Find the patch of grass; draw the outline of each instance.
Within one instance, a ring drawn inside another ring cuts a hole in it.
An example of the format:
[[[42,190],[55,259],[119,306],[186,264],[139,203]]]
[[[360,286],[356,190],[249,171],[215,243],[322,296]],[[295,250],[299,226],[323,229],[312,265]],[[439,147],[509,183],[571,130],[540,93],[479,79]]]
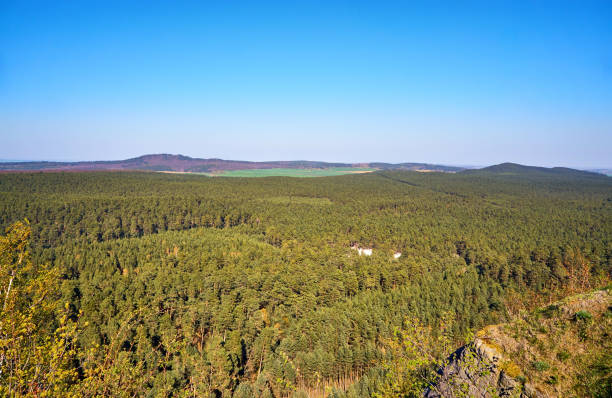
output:
[[[575,386],[575,390],[582,396],[602,397],[608,397],[612,396],[612,353],[607,352],[599,356],[594,359],[577,379],[579,383]]]
[[[571,354],[566,350],[562,350],[557,353],[557,358],[562,362],[570,358]]]
[[[557,375],[550,375],[546,381],[547,384],[554,385],[558,384],[559,380]]]
[[[593,317],[591,313],[587,311],[583,310],[579,311],[574,315],[575,320],[584,322],[588,322],[592,320]]]
[[[543,309],[539,310],[539,314],[540,312],[545,318],[549,319],[560,314],[560,307],[557,305],[553,304],[548,306]]]
[[[533,368],[537,371],[545,371],[549,369],[550,369],[550,365],[547,362],[543,361],[537,361],[533,362]]]
[[[578,334],[579,338],[583,341],[589,337],[589,328],[593,321],[593,317],[591,313],[585,310],[581,310],[576,313],[573,318],[578,324],[578,329],[579,327]]]

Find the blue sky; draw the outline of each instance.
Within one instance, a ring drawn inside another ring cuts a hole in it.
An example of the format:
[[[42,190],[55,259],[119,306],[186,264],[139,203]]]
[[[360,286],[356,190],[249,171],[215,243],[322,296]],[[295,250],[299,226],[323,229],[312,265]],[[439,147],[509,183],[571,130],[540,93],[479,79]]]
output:
[[[148,153],[178,153],[198,157],[219,157],[229,159],[421,162],[485,165],[507,161],[546,166],[612,167],[612,3],[604,1],[371,2],[353,1],[256,2],[0,1],[0,158],[64,160],[122,159]]]

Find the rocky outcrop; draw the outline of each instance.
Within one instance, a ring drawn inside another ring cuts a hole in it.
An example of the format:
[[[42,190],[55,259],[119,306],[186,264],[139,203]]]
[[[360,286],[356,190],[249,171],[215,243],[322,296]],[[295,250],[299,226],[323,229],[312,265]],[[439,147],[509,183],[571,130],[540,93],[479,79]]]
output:
[[[593,378],[586,373],[584,364],[612,351],[609,337],[612,330],[612,295],[605,289],[569,297],[563,300],[540,309],[525,317],[506,324],[491,325],[478,332],[475,339],[452,354],[440,370],[435,384],[422,395],[427,398],[450,397],[517,397],[524,398],[568,396],[585,379]]]
[[[528,384],[524,384],[512,375],[512,370],[504,368],[509,363],[497,349],[482,339],[476,338],[473,343],[463,346],[451,355],[446,366],[439,371],[439,378],[437,384],[426,391],[424,395],[427,398],[454,397],[519,397],[523,398],[544,397],[539,394]]]

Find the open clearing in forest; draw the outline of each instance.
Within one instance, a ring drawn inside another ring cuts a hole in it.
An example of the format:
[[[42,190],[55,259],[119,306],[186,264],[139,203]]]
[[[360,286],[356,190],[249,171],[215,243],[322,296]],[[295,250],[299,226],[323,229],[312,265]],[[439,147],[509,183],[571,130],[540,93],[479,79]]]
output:
[[[338,167],[333,168],[317,169],[300,169],[284,168],[262,169],[231,170],[215,172],[210,174],[211,176],[224,177],[262,177],[277,176],[300,177],[315,177],[334,176],[347,174],[366,173],[375,171],[377,169],[370,168]]]
[[[278,196],[274,197],[269,197],[258,199],[259,201],[263,201],[275,204],[295,204],[316,205],[323,206],[332,204],[331,200],[328,198],[311,197],[297,196]]]

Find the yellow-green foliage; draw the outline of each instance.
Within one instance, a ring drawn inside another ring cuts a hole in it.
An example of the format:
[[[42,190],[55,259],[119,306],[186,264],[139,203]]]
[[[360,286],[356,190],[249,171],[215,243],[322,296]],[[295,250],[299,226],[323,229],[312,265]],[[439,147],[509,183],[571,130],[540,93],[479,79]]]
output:
[[[77,355],[75,344],[77,332],[76,324],[67,318],[70,312],[67,304],[59,318],[57,327],[51,329],[47,325],[54,323],[54,311],[57,301],[58,274],[55,270],[42,267],[36,267],[30,262],[27,247],[30,229],[27,223],[18,222],[9,227],[5,236],[0,237],[0,284],[2,296],[0,315],[0,396],[71,396],[71,387],[77,379],[77,372],[73,365]]]
[[[72,397],[139,396],[144,394],[150,373],[143,369],[141,364],[133,364],[127,356],[112,345],[103,348],[95,347],[86,350],[78,349],[77,338],[81,330],[78,321],[82,314],[73,315],[68,302],[63,306],[58,305],[60,279],[57,270],[32,264],[27,248],[31,229],[27,223],[17,222],[8,228],[5,236],[0,236],[0,396],[23,397]],[[162,370],[167,364],[160,361],[155,366]],[[86,321],[82,326],[88,326]]]
[[[372,396],[379,398],[412,397],[420,396],[423,390],[436,381],[438,375],[433,371],[438,367],[443,366],[452,349],[452,335],[450,331],[452,326],[453,320],[450,314],[445,313],[438,326],[438,333],[434,333],[431,327],[427,327],[415,318],[406,319],[403,328],[396,330],[394,338],[386,341],[386,346],[389,352],[388,358],[383,364],[385,375],[380,391]]]

